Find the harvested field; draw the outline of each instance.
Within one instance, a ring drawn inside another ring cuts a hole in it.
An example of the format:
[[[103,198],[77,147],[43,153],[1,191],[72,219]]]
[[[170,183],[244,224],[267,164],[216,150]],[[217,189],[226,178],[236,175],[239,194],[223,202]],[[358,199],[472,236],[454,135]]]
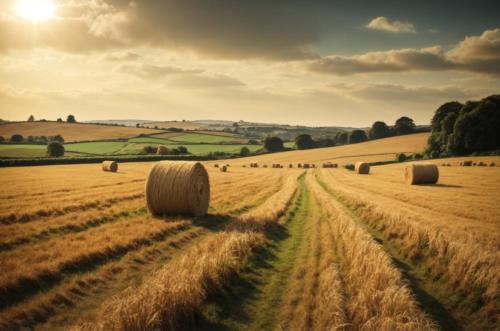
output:
[[[2,190],[0,196],[0,329],[79,330],[176,330],[182,328],[240,330],[494,330],[498,324],[499,257],[500,167],[459,167],[462,158],[430,161],[439,166],[439,182],[431,185],[407,185],[404,176],[405,163],[371,167],[369,175],[360,176],[344,168],[294,168],[273,169],[267,155],[252,159],[260,168],[250,167],[247,159],[231,160],[228,172],[223,173],[210,162],[204,164],[210,179],[210,205],[206,216],[153,217],[148,213],[145,200],[145,182],[152,163],[122,163],[117,173],[103,172],[98,165],[47,166],[0,169]],[[500,157],[468,157],[475,162],[500,164]],[[322,164],[322,155],[300,160]],[[297,164],[295,156],[281,164]],[[340,159],[351,162],[353,157],[339,155]]]

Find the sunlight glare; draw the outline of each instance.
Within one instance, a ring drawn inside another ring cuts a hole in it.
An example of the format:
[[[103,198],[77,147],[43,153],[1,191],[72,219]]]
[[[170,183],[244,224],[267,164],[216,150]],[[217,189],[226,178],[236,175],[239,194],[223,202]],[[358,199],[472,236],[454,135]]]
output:
[[[36,22],[45,21],[51,19],[54,15],[55,10],[55,6],[52,0],[19,0],[18,4],[16,8],[19,15],[25,19],[31,21]]]

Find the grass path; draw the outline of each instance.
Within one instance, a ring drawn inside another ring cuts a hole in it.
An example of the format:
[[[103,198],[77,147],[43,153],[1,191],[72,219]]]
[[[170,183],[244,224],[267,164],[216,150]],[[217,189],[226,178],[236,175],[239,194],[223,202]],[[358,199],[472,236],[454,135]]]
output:
[[[286,215],[282,217],[287,221],[282,225],[277,225],[273,230],[268,232],[266,238],[267,242],[265,246],[257,250],[243,271],[229,282],[223,293],[211,298],[204,308],[201,318],[200,329],[209,330],[232,330],[236,329],[255,330],[271,330],[276,328],[279,322],[280,310],[284,300],[290,275],[298,258],[304,243],[305,235],[304,231],[308,209],[309,195],[305,188],[303,177],[299,181],[299,189],[293,202]]]

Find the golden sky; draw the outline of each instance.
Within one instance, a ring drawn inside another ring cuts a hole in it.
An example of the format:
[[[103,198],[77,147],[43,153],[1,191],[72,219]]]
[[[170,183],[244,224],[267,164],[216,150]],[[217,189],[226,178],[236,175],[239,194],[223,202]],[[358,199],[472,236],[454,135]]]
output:
[[[438,5],[407,2],[404,6],[392,1],[372,2],[361,7],[357,1],[323,1],[161,0],[1,0],[0,5],[0,119],[25,120],[31,113],[37,118],[55,119],[72,113],[80,120],[103,119],[147,119],[151,120],[196,119],[226,119],[311,125],[366,126],[379,119],[392,123],[400,116],[408,115],[420,124],[428,123],[433,112],[442,103],[453,100],[464,101],[500,92],[500,27],[494,13],[500,10],[495,1],[485,1],[479,10],[468,2],[443,2]]]

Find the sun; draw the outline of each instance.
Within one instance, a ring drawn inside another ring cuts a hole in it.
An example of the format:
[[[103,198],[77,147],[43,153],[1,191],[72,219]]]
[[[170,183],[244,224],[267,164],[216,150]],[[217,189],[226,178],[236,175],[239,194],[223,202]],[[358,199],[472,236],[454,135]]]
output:
[[[23,18],[30,21],[37,22],[46,21],[54,17],[55,10],[55,6],[52,0],[19,0],[16,9],[18,14]]]

